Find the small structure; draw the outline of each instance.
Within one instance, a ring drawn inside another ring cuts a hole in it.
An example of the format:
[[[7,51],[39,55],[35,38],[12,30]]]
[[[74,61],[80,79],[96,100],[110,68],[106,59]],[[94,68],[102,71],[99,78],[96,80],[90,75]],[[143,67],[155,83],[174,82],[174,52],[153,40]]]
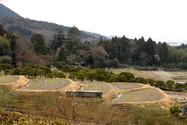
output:
[[[179,105],[182,106],[186,106],[187,104],[187,100],[181,100],[180,102],[179,100]]]
[[[101,98],[102,96],[102,92],[100,91],[90,91],[76,90],[66,90],[65,92],[67,97],[80,97],[95,98]]]

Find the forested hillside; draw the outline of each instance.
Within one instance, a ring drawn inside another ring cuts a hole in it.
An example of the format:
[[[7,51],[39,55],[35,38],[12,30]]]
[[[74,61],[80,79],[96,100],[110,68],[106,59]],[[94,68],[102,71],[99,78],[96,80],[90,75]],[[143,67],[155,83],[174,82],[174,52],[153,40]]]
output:
[[[172,69],[178,68],[183,69],[187,69],[187,50],[186,45],[183,44],[179,46],[175,47],[167,45],[167,43],[163,42],[162,44],[161,42],[157,43],[150,38],[149,38],[146,42],[142,36],[140,39],[129,39],[124,36],[121,38],[114,37],[110,40],[102,40],[96,45],[99,46],[103,46],[106,51],[108,55],[109,60],[112,60],[116,58],[119,60],[120,64],[125,64],[143,67],[152,66],[160,66],[165,68],[166,69]]]
[[[23,36],[27,38],[27,39],[31,39],[30,38],[33,33],[38,33],[42,34],[45,38],[47,42],[51,39],[52,39],[52,35],[55,33],[55,29],[59,27],[59,28],[63,30],[66,35],[71,27],[68,27],[60,25],[54,23],[50,23],[42,21],[38,21],[27,19],[21,17],[15,16],[4,16],[0,15],[0,24],[2,24],[5,30],[10,31],[8,32],[18,30],[21,34]],[[99,39],[93,36],[89,35],[82,31],[81,32],[81,37],[82,35],[81,42],[83,42],[88,41],[94,45],[99,41]]]

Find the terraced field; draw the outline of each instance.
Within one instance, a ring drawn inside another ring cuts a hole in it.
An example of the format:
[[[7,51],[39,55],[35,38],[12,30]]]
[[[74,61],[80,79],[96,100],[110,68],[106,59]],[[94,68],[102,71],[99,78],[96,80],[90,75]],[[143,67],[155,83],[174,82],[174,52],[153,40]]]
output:
[[[160,93],[157,89],[142,89],[144,90],[134,91],[122,94],[122,96],[117,100],[114,102],[136,102],[151,101],[156,101],[164,98],[164,95]]]
[[[14,82],[20,79],[20,77],[12,76],[0,76],[0,84],[5,84]]]
[[[106,84],[101,82],[97,82],[93,81],[94,82],[81,82],[81,84],[84,84],[88,86],[89,87],[84,87],[83,90],[98,91],[102,91],[103,92],[103,96],[104,95],[110,92],[111,88],[110,86]]]
[[[46,80],[32,80],[31,84],[27,87],[23,88],[25,89],[32,90],[56,90],[61,89],[71,84],[72,83],[68,80],[56,79],[48,79]]]
[[[143,86],[138,84],[132,83],[112,83],[110,84],[116,87],[121,90],[123,90],[134,89],[143,87]]]

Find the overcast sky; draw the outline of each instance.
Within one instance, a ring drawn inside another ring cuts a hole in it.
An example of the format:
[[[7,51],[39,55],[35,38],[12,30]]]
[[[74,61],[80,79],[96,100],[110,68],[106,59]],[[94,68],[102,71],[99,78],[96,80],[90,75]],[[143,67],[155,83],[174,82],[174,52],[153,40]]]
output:
[[[66,26],[71,26],[75,25],[80,29],[78,30],[83,30],[97,33],[108,36],[113,35],[122,36],[124,35],[129,38],[140,38],[141,36],[154,38],[177,39],[183,39],[187,40],[187,0],[10,0],[7,2],[1,2],[6,6],[16,12],[23,17],[36,20],[43,21],[51,22],[59,24]]]

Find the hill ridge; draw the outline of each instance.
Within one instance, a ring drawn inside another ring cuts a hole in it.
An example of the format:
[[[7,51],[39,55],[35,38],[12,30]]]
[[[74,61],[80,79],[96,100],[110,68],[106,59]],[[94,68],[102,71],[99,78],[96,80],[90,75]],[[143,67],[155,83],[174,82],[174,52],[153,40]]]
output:
[[[21,17],[20,15],[13,11],[12,10],[1,3],[0,4],[0,15],[12,16],[16,16]]]

